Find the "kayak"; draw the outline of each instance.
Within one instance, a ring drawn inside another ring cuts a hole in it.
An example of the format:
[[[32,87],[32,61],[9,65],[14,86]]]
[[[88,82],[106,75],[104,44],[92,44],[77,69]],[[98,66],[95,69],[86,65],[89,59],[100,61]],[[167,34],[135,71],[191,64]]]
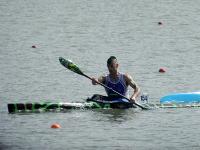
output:
[[[200,103],[200,92],[191,92],[189,93],[179,93],[167,95],[161,98],[160,101],[161,104],[167,103],[182,104],[196,103]]]
[[[8,106],[8,111],[9,113],[26,112],[37,112],[56,111],[62,111],[70,109],[111,109],[122,109],[133,108],[137,107],[133,104],[127,101],[126,99],[120,98],[111,99],[106,96],[96,94],[91,97],[92,98],[87,98],[86,102],[69,102],[61,103],[63,102],[54,103],[50,102],[36,103],[10,103],[6,106]]]
[[[111,99],[106,96],[96,94],[91,97],[92,98],[88,98],[87,97],[86,102],[63,102],[65,103],[59,102],[58,103],[52,102],[45,102],[37,103],[39,102],[31,103],[10,103],[7,105],[9,114],[10,113],[24,113],[31,112],[29,113],[46,112],[65,112],[66,110],[75,109],[120,109],[137,108],[135,105],[122,98]],[[193,107],[195,108],[200,107],[200,103],[192,103],[188,104],[180,103],[161,103],[159,104],[145,103],[140,104],[144,107],[151,109],[158,108],[189,108]]]

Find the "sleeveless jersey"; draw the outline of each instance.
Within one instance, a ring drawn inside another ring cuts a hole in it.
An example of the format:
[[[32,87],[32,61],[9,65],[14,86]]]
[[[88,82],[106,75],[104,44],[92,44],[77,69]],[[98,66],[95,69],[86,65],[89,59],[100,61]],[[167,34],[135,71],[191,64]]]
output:
[[[124,74],[119,73],[118,76],[118,80],[116,81],[112,81],[112,80],[108,74],[105,78],[105,85],[106,85],[119,93],[127,97],[128,97],[128,88],[126,84],[126,82],[124,78]],[[105,89],[108,96],[111,97],[120,97],[112,91],[108,89]]]

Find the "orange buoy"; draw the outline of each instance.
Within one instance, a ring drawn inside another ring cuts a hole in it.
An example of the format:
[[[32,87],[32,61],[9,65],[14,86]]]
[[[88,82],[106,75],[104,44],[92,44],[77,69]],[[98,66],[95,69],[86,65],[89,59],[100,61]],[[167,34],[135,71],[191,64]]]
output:
[[[55,123],[51,125],[51,128],[56,128],[54,129],[58,128],[61,128],[61,126],[57,123]]]
[[[159,71],[161,73],[165,73],[167,71],[163,68],[160,68]]]

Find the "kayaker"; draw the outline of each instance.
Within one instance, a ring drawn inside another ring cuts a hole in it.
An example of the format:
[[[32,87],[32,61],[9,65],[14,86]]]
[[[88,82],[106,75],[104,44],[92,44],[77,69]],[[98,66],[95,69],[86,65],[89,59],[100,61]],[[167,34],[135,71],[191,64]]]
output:
[[[128,86],[132,87],[133,91],[132,95],[130,97],[130,101],[136,102],[136,99],[140,93],[140,89],[136,83],[130,75],[126,73],[126,74],[121,73],[118,71],[119,65],[116,57],[114,56],[110,56],[107,61],[107,65],[109,73],[109,74],[105,76],[101,76],[97,79],[95,78],[91,78],[93,79],[92,82],[93,85],[97,85],[98,83],[96,82],[100,82],[113,89],[114,90],[127,97],[129,97]],[[119,97],[117,94],[112,91],[107,89],[105,89],[108,96],[111,97]]]

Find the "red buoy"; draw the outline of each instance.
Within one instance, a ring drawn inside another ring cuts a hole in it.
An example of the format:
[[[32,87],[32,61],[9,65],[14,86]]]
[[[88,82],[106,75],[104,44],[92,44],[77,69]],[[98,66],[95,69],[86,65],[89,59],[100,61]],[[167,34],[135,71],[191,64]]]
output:
[[[51,125],[51,128],[57,129],[55,128],[61,128],[61,126],[57,123],[55,123]]]
[[[161,73],[165,73],[167,71],[163,68],[160,68],[159,71]]]
[[[162,25],[163,23],[159,21],[158,24],[158,25]]]

